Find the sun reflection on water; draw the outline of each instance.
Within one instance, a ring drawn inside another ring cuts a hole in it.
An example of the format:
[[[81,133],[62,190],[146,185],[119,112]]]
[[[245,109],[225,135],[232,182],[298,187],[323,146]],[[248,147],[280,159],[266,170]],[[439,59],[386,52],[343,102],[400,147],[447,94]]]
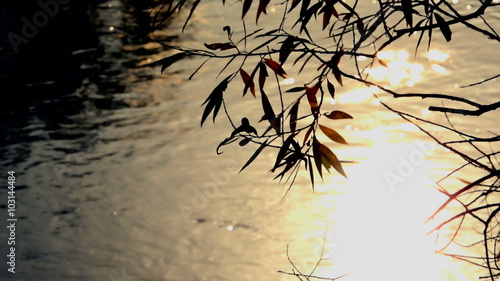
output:
[[[429,143],[418,146],[413,142],[394,144],[379,142],[372,147],[359,148],[358,154],[365,158],[358,164],[346,167],[350,180],[339,180],[338,176],[333,174],[326,178],[323,185],[316,189],[320,192],[324,192],[317,205],[323,209],[328,218],[320,218],[329,222],[324,245],[323,260],[320,267],[314,272],[315,276],[333,277],[348,273],[349,275],[341,279],[346,281],[379,280],[391,281],[410,280],[457,280],[461,281],[470,280],[452,260],[435,252],[441,245],[436,245],[436,235],[426,235],[433,225],[423,223],[443,201],[443,195],[436,191],[431,176],[436,170],[443,167],[439,164],[429,160],[422,155],[433,155],[437,150],[424,151],[421,147],[432,147]],[[393,186],[387,174],[392,173],[402,177],[402,181]],[[435,218],[436,223],[451,214],[445,211]],[[399,169],[408,162],[411,168],[403,174]],[[412,158],[417,153],[426,159],[413,162]],[[322,238],[324,230],[318,229],[314,235]],[[342,191],[341,195],[332,195],[328,190]],[[322,243],[316,243],[316,247],[322,247]],[[411,131],[415,128],[405,128]]]
[[[412,62],[410,55],[406,50],[393,50],[381,51],[377,53],[377,58],[385,65],[375,66],[364,69],[363,73],[368,75],[368,79],[380,84],[383,87],[389,86],[394,87],[401,86],[412,87],[422,81],[424,73],[445,75],[449,73],[442,64],[451,56],[447,53],[434,48],[425,54],[425,59],[431,63],[424,64],[416,62]],[[341,104],[354,103],[358,103],[372,98],[372,104],[379,105],[380,101],[374,98],[373,95],[379,93],[380,89],[374,86],[364,88],[357,88],[345,93],[338,95],[336,102],[331,100],[332,105],[338,102]],[[366,57],[359,59],[360,62],[366,60]]]

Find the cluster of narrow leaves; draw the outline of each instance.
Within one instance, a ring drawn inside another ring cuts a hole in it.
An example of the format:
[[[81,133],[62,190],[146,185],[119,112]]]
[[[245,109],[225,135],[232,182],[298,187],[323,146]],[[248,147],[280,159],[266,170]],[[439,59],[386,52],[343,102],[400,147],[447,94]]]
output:
[[[368,16],[362,16],[357,13],[355,4],[350,5],[341,0],[320,0],[316,2],[309,0],[291,0],[280,3],[286,5],[286,15],[295,10],[296,17],[292,29],[298,26],[299,34],[306,33],[307,39],[287,32],[282,27],[265,32],[260,29],[246,35],[239,41],[233,40],[230,26],[222,28],[227,34],[228,39],[218,43],[204,43],[206,50],[185,50],[157,62],[161,67],[162,72],[168,67],[179,60],[192,56],[208,57],[207,61],[218,57],[217,52],[228,52],[234,55],[219,56],[229,60],[221,72],[239,56],[245,58],[237,70],[224,78],[212,91],[203,103],[204,108],[201,119],[202,127],[210,114],[214,123],[222,109],[232,125],[232,133],[218,145],[217,154],[223,146],[237,141],[241,147],[250,144],[258,145],[256,151],[243,166],[242,170],[252,163],[265,148],[271,147],[277,149],[275,162],[269,171],[277,173],[276,178],[283,179],[286,174],[293,181],[302,163],[309,172],[311,181],[314,185],[314,168],[322,178],[324,169],[328,171],[332,168],[345,177],[347,177],[340,160],[330,148],[318,140],[317,134],[324,134],[335,144],[347,144],[346,140],[335,130],[327,126],[324,120],[349,119],[353,116],[341,111],[324,109],[325,93],[334,99],[336,89],[333,81],[342,87],[344,83],[343,78],[354,79],[362,74],[357,67],[357,75],[348,75],[340,70],[340,61],[347,52],[352,57],[361,56],[368,57],[386,67],[385,63],[377,58],[376,54],[379,50],[374,44],[374,54],[357,53],[358,48],[372,38],[371,44],[383,37],[374,33],[380,26],[384,26],[384,31],[389,43],[404,34],[412,34],[415,29],[429,32],[429,45],[432,30],[438,27],[447,41],[451,40],[450,20],[445,20],[441,14],[449,16],[441,7],[444,3],[417,2],[410,0],[388,1],[380,1],[379,10]],[[226,91],[230,83],[241,79],[243,98],[249,93],[260,102],[263,114],[259,122],[266,122],[267,126],[259,135],[246,116],[242,118],[241,125],[232,122],[229,106],[225,102]],[[274,92],[267,92],[266,81],[271,76],[275,76],[276,80],[286,78],[285,65],[292,53],[296,54],[294,64],[303,61],[299,74],[307,63],[316,62],[318,74],[312,81],[301,86],[282,91],[280,87]],[[328,35],[339,43],[334,50],[328,50],[314,43],[308,31],[308,26],[312,23],[312,19],[316,19],[324,31],[329,26]],[[271,0],[259,0],[255,16],[257,23],[260,16],[266,13]],[[253,0],[242,0],[242,21],[250,11]],[[247,40],[265,38],[264,42],[251,50],[246,50]],[[353,45],[345,50],[343,36],[349,32],[353,34]],[[253,56],[259,56],[259,60],[250,69],[246,59]],[[392,15],[400,18],[394,25],[389,25],[388,20]],[[271,101],[277,95],[282,103],[272,105]],[[199,2],[195,1],[189,15],[189,19]],[[308,102],[308,108],[299,110],[301,103]],[[284,99],[294,101],[286,105],[282,104]],[[274,60],[270,54],[278,54],[278,58]],[[421,32],[418,45],[424,32]],[[271,49],[270,44],[274,44],[275,48]],[[388,44],[383,43],[381,49]]]

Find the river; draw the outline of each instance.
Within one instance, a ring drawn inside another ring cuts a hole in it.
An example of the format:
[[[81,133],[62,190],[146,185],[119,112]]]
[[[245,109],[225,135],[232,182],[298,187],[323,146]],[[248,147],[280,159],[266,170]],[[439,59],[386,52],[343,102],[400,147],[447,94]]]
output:
[[[22,16],[29,18],[41,8],[35,5],[2,4],[1,59],[2,104],[1,108],[2,144],[0,148],[2,176],[7,180],[7,171],[16,171],[16,274],[8,273],[5,261],[0,267],[2,280],[122,280],[294,280],[298,278],[277,271],[293,272],[291,261],[306,275],[323,255],[323,260],[315,275],[333,278],[349,273],[343,280],[475,280],[486,273],[475,267],[435,253],[434,236],[424,236],[429,226],[422,223],[445,198],[435,190],[432,183],[461,160],[433,143],[394,114],[384,110],[372,95],[373,91],[347,85],[339,90],[336,106],[354,116],[353,120],[332,123],[349,142],[349,146],[335,148],[340,158],[359,162],[345,165],[349,181],[332,172],[311,191],[307,174],[300,174],[290,192],[283,199],[287,186],[272,180],[273,175],[266,173],[274,162],[274,154],[270,149],[243,172],[237,173],[256,148],[227,146],[219,157],[215,152],[216,145],[228,135],[228,123],[224,118],[200,128],[201,104],[220,79],[215,77],[224,62],[208,63],[191,81],[186,79],[202,61],[191,58],[171,67],[162,75],[158,66],[147,65],[171,54],[170,50],[147,40],[149,15],[145,9],[151,2],[114,0],[61,4],[57,13],[38,29],[35,35],[15,52],[7,34],[13,31],[22,34]],[[499,57],[490,55],[495,45],[456,28],[451,46],[441,38],[432,43],[437,57],[411,56],[413,44],[405,40],[385,54],[388,60],[398,62],[401,68],[394,73],[408,73],[394,81],[395,74],[378,74],[399,89],[441,93],[484,79],[498,71]],[[180,33],[186,15],[182,13],[153,36],[185,46],[195,46],[224,39],[222,28],[226,22],[234,23],[235,36],[242,35],[239,23],[241,3],[229,3],[226,13],[218,1],[207,1],[201,4],[184,33]],[[499,133],[497,111],[481,117],[480,121],[453,116],[453,121],[465,130],[488,135],[488,130]],[[393,185],[387,183],[387,171],[396,171],[415,151],[425,156],[425,160],[414,167],[404,181]],[[487,104],[498,100],[498,80],[459,93]],[[231,108],[232,112],[260,118],[260,104],[248,97]],[[442,115],[425,111],[425,107],[399,101],[397,107],[440,120]],[[0,194],[1,224],[7,219],[7,194]],[[5,242],[8,236],[5,230],[0,231],[1,256],[10,251]],[[465,255],[467,250],[457,247],[454,251]],[[498,21],[499,9],[490,17]],[[264,15],[259,24],[266,26]],[[283,87],[294,87],[292,81]]]

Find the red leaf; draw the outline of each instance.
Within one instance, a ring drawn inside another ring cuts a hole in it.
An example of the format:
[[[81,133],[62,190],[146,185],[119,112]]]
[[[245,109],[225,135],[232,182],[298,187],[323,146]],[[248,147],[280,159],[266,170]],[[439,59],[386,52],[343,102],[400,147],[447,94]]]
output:
[[[336,110],[324,115],[330,119],[353,119],[353,117],[347,113],[341,111]]]
[[[292,0],[292,3],[290,8],[288,12],[288,13],[292,11],[300,2],[302,0]]]
[[[318,104],[316,96],[316,94],[318,91],[320,86],[319,83],[317,84],[311,88],[307,87],[307,86],[305,87],[306,91],[306,95],[310,105],[313,112],[314,113],[318,112]]]
[[[332,69],[332,71],[336,79],[341,86],[343,86],[342,77],[340,70],[337,66],[334,66]]]
[[[270,68],[278,75],[284,78],[286,78],[286,73],[279,63],[270,59],[264,59],[264,63]]]
[[[242,69],[240,69],[240,74],[244,83],[245,83],[245,86],[243,94],[244,97],[249,88],[254,97],[256,97],[255,89],[255,85],[253,81],[248,73]]]
[[[257,11],[256,21],[257,23],[261,13],[267,14],[266,12],[266,8],[270,1],[271,0],[260,0],[259,5]]]

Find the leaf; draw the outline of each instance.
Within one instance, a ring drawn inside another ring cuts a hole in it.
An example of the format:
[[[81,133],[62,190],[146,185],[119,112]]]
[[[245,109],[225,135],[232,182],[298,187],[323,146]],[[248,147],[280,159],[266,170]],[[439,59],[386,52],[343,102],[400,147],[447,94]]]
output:
[[[279,128],[276,126],[279,125],[279,121],[277,125],[276,123],[276,121],[277,119],[271,104],[266,94],[262,90],[261,95],[262,106],[264,111],[264,118],[269,121],[269,122],[274,129],[279,133]]]
[[[249,138],[245,138],[239,142],[240,147],[241,146],[244,146],[248,144],[250,141],[250,139]]]
[[[231,27],[227,25],[223,27],[223,31],[226,31],[228,35],[228,38],[231,37]]]
[[[342,136],[336,131],[332,129],[322,125],[319,125],[320,128],[326,136],[327,136],[332,140],[338,143],[344,144],[348,144]]]
[[[311,88],[307,87],[308,86],[305,87],[306,91],[306,95],[309,103],[311,107],[312,112],[314,113],[318,112],[319,106],[317,100],[316,95],[320,87],[319,83],[317,84]]]
[[[332,3],[332,1],[326,1],[324,6],[323,7],[319,12],[319,13],[323,13],[322,29],[324,30],[329,23],[332,15],[334,12],[334,10],[336,14],[336,11]]]
[[[210,113],[213,109],[213,121],[215,124],[215,119],[222,104],[223,100],[223,93],[226,89],[230,78],[233,75],[231,75],[227,77],[215,88],[202,105],[202,106],[206,104],[207,104],[203,113],[201,121],[201,126],[203,126],[203,124]]]
[[[314,136],[313,141],[313,147],[312,145],[313,151],[313,155],[316,167],[317,170],[321,177],[322,177],[322,154],[319,148],[320,144],[321,145]]]
[[[328,80],[327,81],[327,87],[330,94],[332,98],[335,98],[335,88],[333,84]]]
[[[256,23],[257,23],[261,13],[267,14],[266,11],[267,6],[270,2],[270,0],[260,0],[259,3],[258,9],[257,10]]]
[[[326,160],[334,169],[346,178],[347,178],[347,176],[344,171],[342,167],[341,163],[335,154],[326,146],[318,142],[318,149],[323,157],[322,160]]]
[[[404,17],[408,26],[411,27],[413,26],[412,11],[413,10],[412,5],[412,0],[401,0],[402,9],[403,11]]]
[[[289,114],[290,116],[290,130],[295,133],[297,122],[298,111],[300,103],[300,100],[297,100],[294,104],[290,110]]]
[[[343,86],[342,77],[340,69],[336,66],[335,65],[332,69],[332,71],[336,79],[341,86]]]
[[[311,158],[308,158],[308,167],[311,183],[314,191],[314,174],[312,165],[312,161]]]
[[[289,13],[299,4],[301,0],[292,0],[292,3],[290,8],[288,12]]]
[[[204,43],[205,47],[212,50],[226,50],[236,48],[232,43],[228,42],[224,43],[212,43],[210,44]]]
[[[193,2],[192,7],[186,20],[182,28],[182,32],[184,32],[184,30],[187,25],[187,24],[192,16],[195,10],[201,1],[202,0],[195,0],[197,1]]]
[[[353,117],[347,113],[340,111],[336,110],[324,115],[327,117],[327,118],[336,120],[337,119],[353,119]]]
[[[388,68],[388,66],[385,62],[380,59],[377,58],[377,61],[384,67]]]
[[[155,64],[159,64],[162,66],[161,69],[161,73],[163,73],[165,69],[169,67],[171,65],[179,60],[184,58],[188,56],[188,54],[184,53],[178,53],[173,55],[162,59],[156,62]]]
[[[304,137],[303,143],[305,144],[313,130],[314,126],[312,125],[310,125],[310,126],[306,133]]]
[[[356,22],[357,28],[360,34],[363,35],[364,35],[364,24],[362,20],[360,19],[359,18]]]
[[[434,15],[441,32],[445,38],[447,42],[451,41],[452,33],[452,32],[448,24],[439,14],[435,13]]]
[[[243,19],[250,8],[253,0],[244,0],[243,4],[242,13],[242,19]]]
[[[286,78],[286,73],[280,64],[275,61],[271,59],[264,59],[264,63],[270,68],[278,75],[283,78]]]
[[[288,90],[284,91],[289,93],[294,92],[301,92],[305,90],[305,87],[296,87],[292,88]]]
[[[283,159],[284,159],[288,152],[290,146],[293,140],[294,140],[295,134],[291,134],[283,143],[278,153],[276,158],[275,163],[272,170],[270,171],[274,171],[279,165]]]
[[[281,47],[279,53],[279,61],[281,65],[283,65],[291,53],[292,51],[296,46],[295,44],[294,46],[295,38],[294,36],[289,36],[282,42]]]
[[[250,90],[254,97],[256,97],[255,85],[253,80],[250,76],[245,70],[241,69],[240,70],[240,75],[245,85],[244,91],[243,92],[243,96],[245,96],[248,89],[250,89]]]
[[[263,142],[244,165],[239,172],[243,171],[247,166],[251,164],[262,151],[267,145],[267,140]]]
[[[259,65],[259,88],[261,92],[263,92],[263,88],[265,83],[266,77],[268,77],[268,73],[266,68],[264,64],[261,62],[257,65]]]

